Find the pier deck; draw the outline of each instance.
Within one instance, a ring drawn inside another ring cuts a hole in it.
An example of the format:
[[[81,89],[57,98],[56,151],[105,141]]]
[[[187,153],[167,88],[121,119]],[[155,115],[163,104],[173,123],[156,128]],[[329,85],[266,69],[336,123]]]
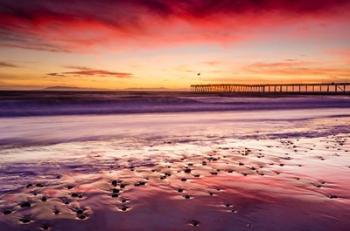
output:
[[[264,94],[322,94],[326,95],[337,94],[346,94],[346,95],[350,94],[350,83],[309,83],[305,84],[295,83],[288,84],[203,84],[191,85],[191,90],[196,93],[243,93]]]

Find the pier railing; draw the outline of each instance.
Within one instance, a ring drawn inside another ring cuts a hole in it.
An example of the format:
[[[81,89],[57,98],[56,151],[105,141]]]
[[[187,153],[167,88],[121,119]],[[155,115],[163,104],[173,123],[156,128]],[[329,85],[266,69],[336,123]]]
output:
[[[191,85],[191,90],[196,93],[238,93],[245,94],[243,93],[252,94],[326,94],[350,94],[350,83],[309,83],[305,84],[293,83],[288,84],[203,84]]]

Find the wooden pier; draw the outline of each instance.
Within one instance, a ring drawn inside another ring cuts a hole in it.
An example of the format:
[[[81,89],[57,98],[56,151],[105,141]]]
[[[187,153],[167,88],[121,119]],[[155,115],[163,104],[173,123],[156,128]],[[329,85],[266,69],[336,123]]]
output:
[[[308,83],[306,84],[292,83],[289,84],[203,84],[191,85],[191,90],[196,93],[226,93],[249,94],[311,94],[334,95],[350,95],[350,83]]]

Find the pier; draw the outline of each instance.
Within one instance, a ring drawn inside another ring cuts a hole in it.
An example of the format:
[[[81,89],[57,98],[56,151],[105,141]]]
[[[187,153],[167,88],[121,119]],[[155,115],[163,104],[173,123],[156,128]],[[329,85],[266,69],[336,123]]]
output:
[[[203,84],[191,85],[192,92],[199,93],[227,93],[250,94],[311,94],[334,95],[350,95],[350,83],[309,83],[305,84],[295,83],[288,84]]]

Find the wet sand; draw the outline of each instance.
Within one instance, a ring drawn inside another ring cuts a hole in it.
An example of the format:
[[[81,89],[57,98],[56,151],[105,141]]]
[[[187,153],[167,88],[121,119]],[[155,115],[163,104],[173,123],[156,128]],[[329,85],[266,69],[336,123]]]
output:
[[[1,135],[0,140],[14,145],[3,146],[0,151],[0,210],[0,230],[164,230],[180,231],[185,230],[229,231],[234,230],[279,230],[347,231],[350,226],[350,109],[316,109],[300,111],[296,110],[247,112],[173,113],[159,115],[79,116],[1,119],[1,128],[11,127],[11,132]]]

